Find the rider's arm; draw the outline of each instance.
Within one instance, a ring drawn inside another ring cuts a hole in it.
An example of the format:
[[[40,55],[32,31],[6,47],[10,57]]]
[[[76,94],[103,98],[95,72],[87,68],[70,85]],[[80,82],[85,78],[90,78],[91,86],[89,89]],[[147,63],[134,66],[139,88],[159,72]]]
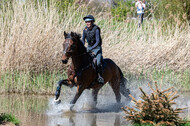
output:
[[[144,9],[145,11],[146,7],[145,2],[143,5],[142,3]]]
[[[139,6],[138,5],[138,2],[136,2],[135,7]]]
[[[85,36],[86,38],[85,33],[83,29],[83,33],[82,40],[83,45],[85,45]]]
[[[90,50],[94,49],[96,46],[97,48],[97,46],[100,42],[100,30],[98,29],[96,29],[96,34],[95,32],[96,39],[96,43],[91,47],[88,49]]]

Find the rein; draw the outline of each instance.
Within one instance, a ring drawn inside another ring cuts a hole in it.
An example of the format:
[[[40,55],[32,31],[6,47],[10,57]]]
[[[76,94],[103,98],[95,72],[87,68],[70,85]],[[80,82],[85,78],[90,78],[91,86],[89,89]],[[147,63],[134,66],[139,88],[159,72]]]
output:
[[[81,73],[85,70],[89,68],[91,65],[92,67],[92,63],[90,62],[90,58],[88,58],[89,62],[89,64],[85,66],[79,67],[78,69],[74,69],[75,73]],[[84,55],[88,53],[86,52],[83,53],[75,56],[71,56],[74,57],[79,57]]]
[[[84,55],[88,53],[86,52],[83,53],[75,56],[70,56],[73,57],[79,57]]]
[[[70,67],[71,72],[73,72],[77,74],[78,72],[79,76],[83,71],[93,65],[92,64],[90,61],[90,57],[89,59],[89,64],[86,66],[79,67],[78,69],[73,68],[75,69],[73,69]],[[77,55],[76,55],[73,56],[72,54],[71,58],[75,58],[80,57],[87,54],[87,52],[84,52],[84,53]],[[71,38],[69,37],[66,39],[71,39],[73,41],[79,41],[75,38]],[[75,76],[77,76],[76,74]]]
[[[92,67],[92,63],[90,62],[90,58],[88,58],[89,60],[89,64],[85,66],[81,67],[77,70],[76,69],[76,73],[78,71],[79,72],[80,71],[81,72],[90,67],[91,65]],[[86,52],[84,53],[76,56],[74,57],[79,57],[84,55],[88,53]]]

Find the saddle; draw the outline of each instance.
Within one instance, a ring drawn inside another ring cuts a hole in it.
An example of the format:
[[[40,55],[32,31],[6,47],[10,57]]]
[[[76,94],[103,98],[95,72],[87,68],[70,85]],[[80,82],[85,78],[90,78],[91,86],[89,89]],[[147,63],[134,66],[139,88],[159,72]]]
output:
[[[92,66],[95,71],[97,71],[97,61],[96,56],[93,52],[89,52],[90,57],[90,61]]]

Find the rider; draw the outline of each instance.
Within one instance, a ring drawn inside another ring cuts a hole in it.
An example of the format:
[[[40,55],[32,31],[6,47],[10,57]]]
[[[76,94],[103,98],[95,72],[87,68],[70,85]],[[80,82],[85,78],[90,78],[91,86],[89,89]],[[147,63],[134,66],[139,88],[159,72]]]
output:
[[[141,1],[143,0],[138,0],[135,5],[137,9],[137,13],[139,22],[139,28],[140,26],[143,22],[144,12],[146,5],[145,4],[145,0]]]
[[[95,54],[97,60],[98,72],[98,83],[100,84],[104,84],[104,80],[102,76],[103,72],[103,67],[101,62],[102,58],[102,49],[101,44],[102,46],[102,40],[100,35],[100,31],[101,32],[99,27],[98,26],[94,24],[95,20],[93,16],[92,15],[88,15],[83,18],[84,22],[85,20],[86,26],[84,30],[83,31],[82,41],[84,45],[85,43],[85,39],[86,39],[88,44],[87,48],[87,52],[91,52]]]

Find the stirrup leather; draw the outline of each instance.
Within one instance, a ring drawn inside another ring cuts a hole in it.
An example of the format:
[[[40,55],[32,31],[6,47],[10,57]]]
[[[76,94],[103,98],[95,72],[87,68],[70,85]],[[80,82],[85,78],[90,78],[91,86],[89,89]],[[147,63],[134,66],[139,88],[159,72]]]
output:
[[[100,74],[98,78],[98,83],[102,85],[104,84],[104,80],[102,76],[101,78]]]

